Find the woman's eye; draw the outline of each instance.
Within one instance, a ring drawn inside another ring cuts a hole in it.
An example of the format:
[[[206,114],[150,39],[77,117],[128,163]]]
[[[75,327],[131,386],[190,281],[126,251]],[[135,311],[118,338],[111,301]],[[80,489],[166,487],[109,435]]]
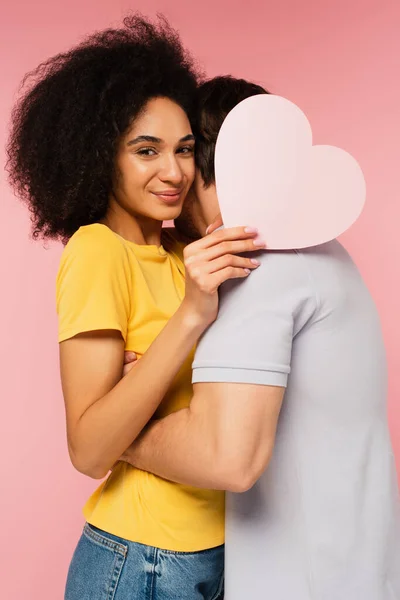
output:
[[[186,147],[181,147],[178,151],[179,153],[186,154],[192,154],[194,151],[194,146],[184,146]]]
[[[156,152],[154,149],[150,148],[143,148],[139,150],[138,151],[137,153],[142,156],[153,156],[157,153]]]

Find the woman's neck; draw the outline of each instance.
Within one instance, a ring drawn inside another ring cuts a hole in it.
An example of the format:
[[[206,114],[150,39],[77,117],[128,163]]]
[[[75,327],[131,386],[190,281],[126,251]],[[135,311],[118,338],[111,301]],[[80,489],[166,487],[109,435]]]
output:
[[[161,242],[162,222],[153,219],[140,216],[134,216],[128,213],[119,207],[116,209],[111,205],[106,215],[100,222],[125,239],[139,245],[150,245],[161,246]]]

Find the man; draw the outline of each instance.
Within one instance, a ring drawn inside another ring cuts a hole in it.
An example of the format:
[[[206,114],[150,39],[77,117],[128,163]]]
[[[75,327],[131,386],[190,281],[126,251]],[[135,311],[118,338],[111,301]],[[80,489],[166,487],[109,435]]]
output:
[[[219,316],[199,342],[193,366],[194,391],[191,407],[152,423],[122,458],[139,468],[180,483],[244,493],[227,495],[226,544],[226,599],[242,600],[246,597],[279,600],[400,600],[400,518],[396,473],[386,416],[386,361],[379,320],[373,301],[348,253],[336,241],[303,251],[257,252],[261,266],[244,281],[228,282],[221,287]],[[176,225],[190,234],[197,229],[202,236],[218,213],[213,162],[216,137],[226,115],[241,100],[264,90],[244,81],[225,77],[206,82],[199,91],[200,129],[197,153],[198,175],[193,199]],[[185,267],[190,274],[197,268],[190,260]]]

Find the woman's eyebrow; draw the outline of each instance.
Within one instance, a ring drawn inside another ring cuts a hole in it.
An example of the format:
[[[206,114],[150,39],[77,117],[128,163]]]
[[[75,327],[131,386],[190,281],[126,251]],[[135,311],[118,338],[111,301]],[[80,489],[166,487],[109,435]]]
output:
[[[144,142],[153,143],[159,144],[163,142],[163,140],[159,138],[153,136],[145,135],[140,135],[127,143],[128,146],[134,145],[138,143]],[[179,140],[179,143],[190,141],[195,141],[195,138],[193,134],[187,134],[189,135],[185,136]]]
[[[153,136],[145,135],[141,135],[128,142],[127,145],[133,145],[141,142],[160,143],[163,141],[159,138]]]
[[[188,135],[180,139],[180,142],[193,141],[195,141],[195,136],[192,134],[188,134]]]

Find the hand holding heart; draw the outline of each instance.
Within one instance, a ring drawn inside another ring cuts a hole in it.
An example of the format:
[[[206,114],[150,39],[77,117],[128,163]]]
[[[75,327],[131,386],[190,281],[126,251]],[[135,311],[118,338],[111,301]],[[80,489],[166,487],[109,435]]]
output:
[[[346,231],[358,218],[364,206],[366,193],[365,182],[360,166],[352,156],[340,148],[326,145],[312,146],[312,134],[311,127],[305,115],[295,104],[282,97],[266,94],[248,98],[236,106],[228,115],[221,128],[216,145],[215,164],[217,193],[225,227],[248,225],[257,227],[262,238],[266,240],[268,249],[285,249],[309,247],[330,241]]]

